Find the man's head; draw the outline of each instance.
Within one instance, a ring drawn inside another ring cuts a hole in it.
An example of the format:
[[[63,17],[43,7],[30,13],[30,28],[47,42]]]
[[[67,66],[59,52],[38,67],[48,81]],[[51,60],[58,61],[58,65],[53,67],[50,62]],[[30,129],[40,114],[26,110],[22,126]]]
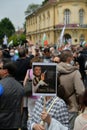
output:
[[[44,48],[44,56],[46,57],[50,57],[50,53],[51,55],[50,50],[49,48],[48,48]]]
[[[8,75],[15,76],[16,68],[15,64],[11,61],[7,59],[2,59],[2,61],[0,63],[0,77],[2,78]]]
[[[25,47],[24,49],[23,47],[19,49],[19,57],[22,58],[26,57],[26,52]]]
[[[41,66],[34,66],[33,71],[34,75],[37,77],[39,77],[41,74]]]
[[[60,57],[60,61],[63,62],[71,63],[69,62],[71,62],[73,58],[73,54],[72,54],[71,50],[63,50],[61,53]]]
[[[15,49],[11,49],[10,52],[10,56],[14,56],[15,51],[13,50]]]

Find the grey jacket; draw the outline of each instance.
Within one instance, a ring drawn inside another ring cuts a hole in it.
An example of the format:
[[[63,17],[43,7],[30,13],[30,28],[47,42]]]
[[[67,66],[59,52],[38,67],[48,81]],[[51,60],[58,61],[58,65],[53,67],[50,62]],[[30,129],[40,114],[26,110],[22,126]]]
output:
[[[4,93],[3,94],[0,98],[0,129],[9,129],[20,128],[21,126],[21,108],[22,100],[24,92],[24,90],[21,84],[12,77],[8,76],[0,80],[0,84],[2,85],[4,89]]]

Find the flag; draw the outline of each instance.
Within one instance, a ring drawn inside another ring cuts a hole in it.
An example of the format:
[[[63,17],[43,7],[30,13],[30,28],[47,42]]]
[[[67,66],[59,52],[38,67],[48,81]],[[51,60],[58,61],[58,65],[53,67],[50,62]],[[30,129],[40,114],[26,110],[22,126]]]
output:
[[[3,45],[7,45],[8,43],[8,38],[5,34],[3,40]]]
[[[63,37],[65,29],[65,24],[61,32],[59,40],[59,46],[61,47],[63,43]]]
[[[13,40],[11,40],[8,44],[8,46],[12,46],[13,44]]]
[[[85,47],[86,43],[87,45],[86,41],[83,41],[81,44],[82,47]]]
[[[42,39],[42,46],[44,46],[48,45],[48,43],[47,38],[45,32]]]

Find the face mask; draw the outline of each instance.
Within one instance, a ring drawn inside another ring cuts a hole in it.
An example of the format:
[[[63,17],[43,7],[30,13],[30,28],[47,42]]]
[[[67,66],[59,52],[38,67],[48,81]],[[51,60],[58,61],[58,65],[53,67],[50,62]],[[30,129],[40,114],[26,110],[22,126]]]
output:
[[[10,56],[14,56],[14,53],[10,53]]]
[[[72,59],[70,63],[72,65],[74,65],[74,61]]]

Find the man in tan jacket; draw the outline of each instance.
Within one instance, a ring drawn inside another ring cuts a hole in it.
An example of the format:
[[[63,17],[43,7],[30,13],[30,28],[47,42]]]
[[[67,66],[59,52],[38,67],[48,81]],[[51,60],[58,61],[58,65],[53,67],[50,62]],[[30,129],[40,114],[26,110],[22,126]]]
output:
[[[82,95],[85,89],[81,76],[80,72],[79,71],[78,67],[74,66],[71,65],[71,61],[73,60],[73,55],[71,51],[69,50],[63,50],[61,53],[60,58],[61,62],[58,64],[57,68],[58,72],[60,75],[60,84],[64,87],[65,91],[68,96],[69,99],[71,103],[69,107],[70,117],[69,115],[70,121],[69,119],[70,123],[70,130],[73,130],[74,122],[75,119],[78,114],[79,109],[79,105],[77,101],[77,97],[79,100],[80,95]]]

